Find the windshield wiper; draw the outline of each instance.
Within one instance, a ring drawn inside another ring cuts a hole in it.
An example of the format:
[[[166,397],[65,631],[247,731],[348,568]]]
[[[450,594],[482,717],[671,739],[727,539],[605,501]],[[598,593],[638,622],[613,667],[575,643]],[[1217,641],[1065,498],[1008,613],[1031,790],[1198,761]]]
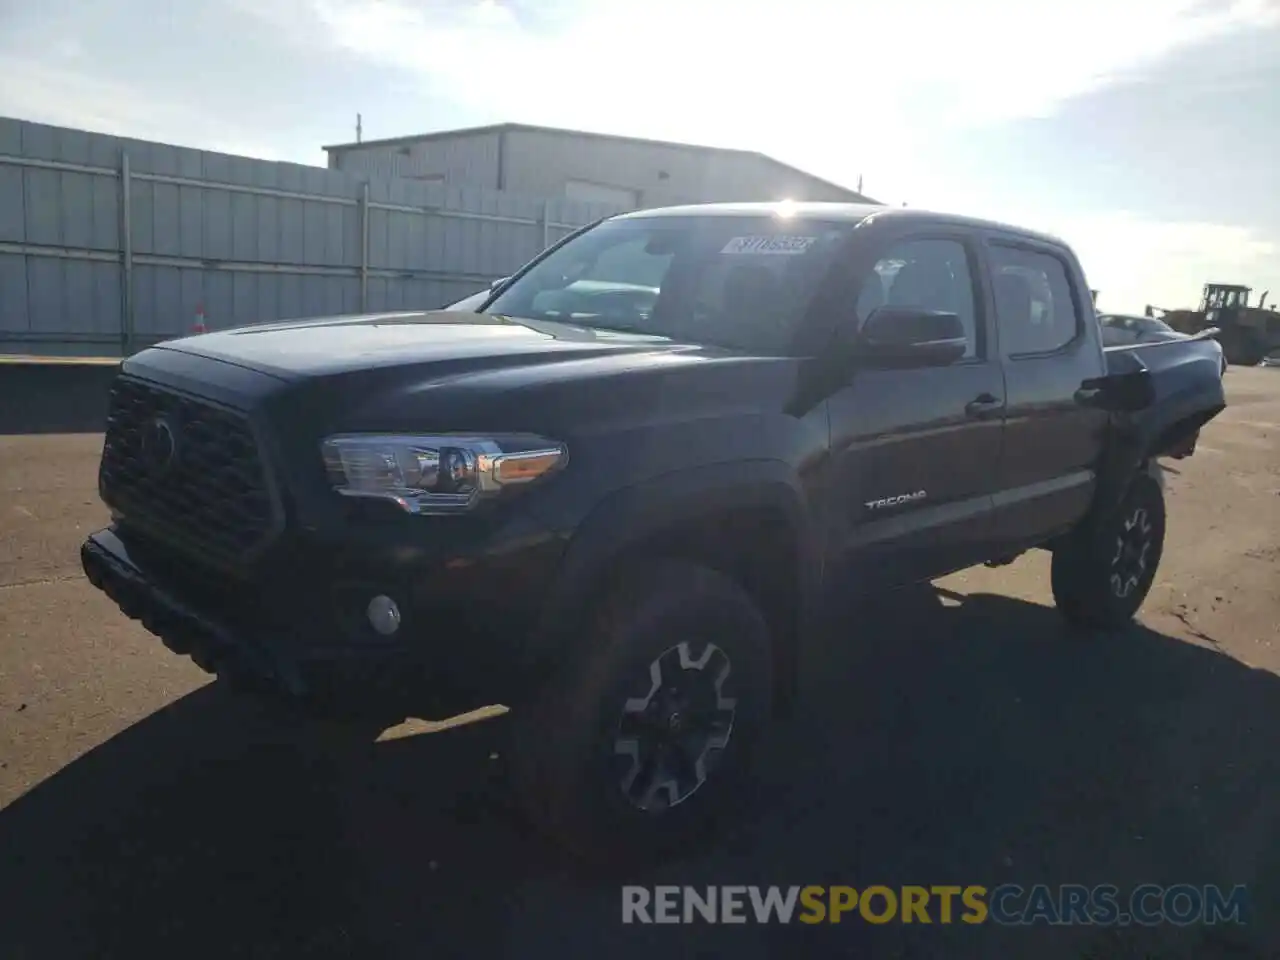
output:
[[[610,323],[606,324],[598,323],[582,323],[570,320],[566,322],[575,323],[587,329],[593,329],[610,330],[622,332],[634,332],[649,333],[643,327],[637,324],[617,323]]]
[[[597,331],[607,331],[633,333],[670,340],[669,335],[648,331],[639,325],[622,323],[605,325],[592,323],[585,323],[575,319],[561,319],[548,316],[536,317],[513,315],[506,315],[508,320],[528,326],[532,329],[550,333],[540,328],[540,324],[550,324],[562,327],[569,327],[587,334],[593,334]]]

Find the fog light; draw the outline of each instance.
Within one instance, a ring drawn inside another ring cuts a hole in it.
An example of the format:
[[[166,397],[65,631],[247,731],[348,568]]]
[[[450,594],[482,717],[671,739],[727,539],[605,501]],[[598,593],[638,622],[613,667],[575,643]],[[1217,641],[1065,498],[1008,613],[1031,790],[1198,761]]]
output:
[[[374,631],[383,636],[392,636],[398,629],[401,622],[401,614],[398,606],[392,598],[384,595],[377,595],[369,601],[366,612],[367,618]]]

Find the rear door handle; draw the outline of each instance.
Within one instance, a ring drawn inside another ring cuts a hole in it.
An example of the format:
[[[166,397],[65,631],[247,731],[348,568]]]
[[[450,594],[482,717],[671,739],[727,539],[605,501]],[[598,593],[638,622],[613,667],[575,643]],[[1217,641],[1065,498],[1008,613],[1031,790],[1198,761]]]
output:
[[[1004,406],[1004,401],[988,393],[984,393],[965,405],[966,416],[977,419],[987,419],[1000,412]]]

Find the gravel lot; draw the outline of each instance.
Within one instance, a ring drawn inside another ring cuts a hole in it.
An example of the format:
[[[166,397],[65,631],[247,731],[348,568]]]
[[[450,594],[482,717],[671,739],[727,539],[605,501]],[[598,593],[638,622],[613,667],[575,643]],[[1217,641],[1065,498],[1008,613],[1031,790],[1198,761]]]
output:
[[[820,928],[622,927],[618,879],[575,878],[508,815],[490,754],[505,718],[442,734],[421,726],[363,745],[299,723],[283,725],[258,703],[230,695],[123,617],[79,573],[78,542],[106,518],[95,491],[98,434],[0,436],[0,957],[544,956],[860,954],[882,957],[1224,957],[1280,955],[1280,756],[1280,369],[1232,369],[1227,375],[1230,409],[1206,429],[1195,457],[1171,464],[1169,541],[1159,581],[1136,627],[1119,636],[1076,637],[1063,630],[1047,596],[1047,557],[1033,554],[1006,568],[974,570],[840,615],[807,679],[807,708],[770,743],[752,815],[704,851],[627,882],[803,884],[1193,883],[1248,884],[1254,909],[1249,927],[1000,929],[989,926],[870,926],[857,920]]]

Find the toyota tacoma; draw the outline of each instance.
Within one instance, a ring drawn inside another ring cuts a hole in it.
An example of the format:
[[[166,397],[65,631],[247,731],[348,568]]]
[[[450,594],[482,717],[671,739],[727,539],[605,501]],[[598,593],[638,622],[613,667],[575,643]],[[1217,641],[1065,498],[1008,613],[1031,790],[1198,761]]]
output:
[[[460,309],[268,323],[170,341],[127,358],[112,389],[98,484],[112,521],[82,545],[85,574],[131,617],[207,670],[339,717],[389,723],[501,703],[512,708],[511,782],[536,823],[579,851],[669,848],[741,799],[751,753],[771,717],[797,700],[797,672],[825,597],[882,590],[1040,549],[1052,551],[1052,594],[1068,622],[1106,634],[1133,618],[1156,576],[1166,524],[1158,457],[1191,454],[1200,428],[1224,408],[1218,343],[1204,337],[1105,351],[1085,278],[1071,249],[1055,238],[995,223],[915,210],[840,204],[698,205],[617,215],[572,234]]]

